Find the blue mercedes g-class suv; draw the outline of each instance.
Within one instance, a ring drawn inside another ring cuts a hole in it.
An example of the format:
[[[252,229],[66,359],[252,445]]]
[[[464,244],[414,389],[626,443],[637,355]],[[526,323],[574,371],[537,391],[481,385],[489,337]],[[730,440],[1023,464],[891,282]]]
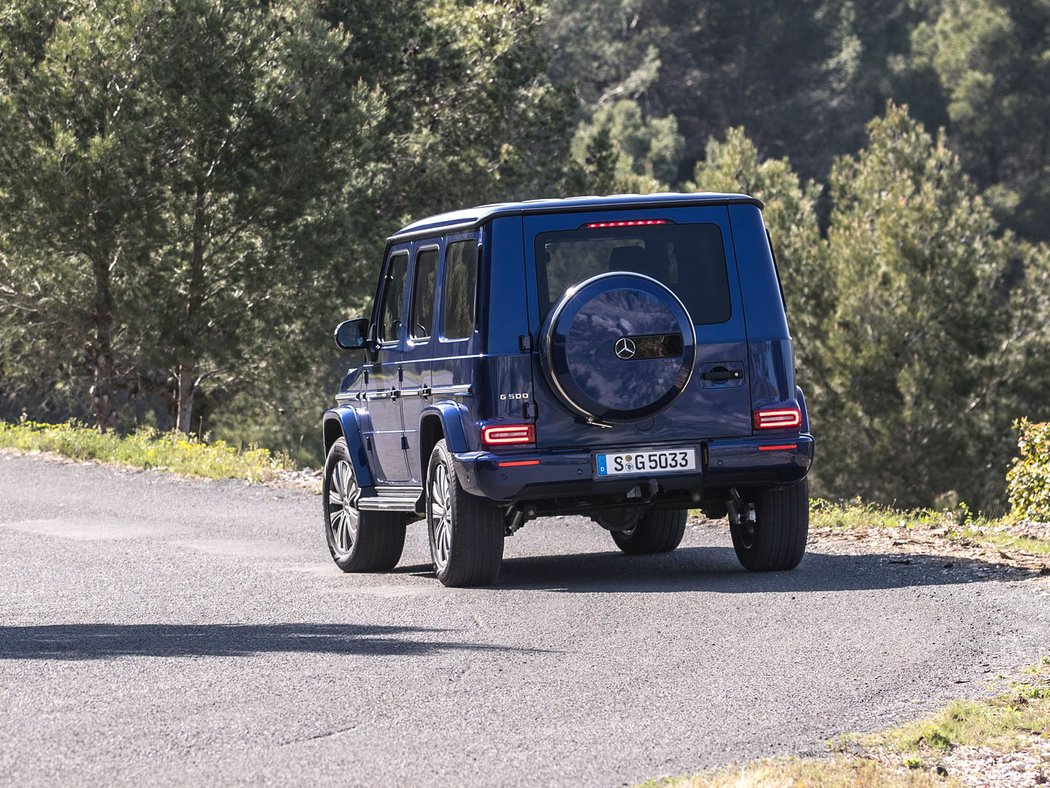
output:
[[[814,445],[802,390],[795,385],[792,349],[774,258],[757,199],[736,194],[660,194],[542,200],[490,205],[435,216],[409,225],[388,239],[371,315],[339,324],[335,336],[338,347],[363,351],[361,363],[349,371],[324,422],[324,515],[328,545],[337,566],[349,572],[390,570],[401,557],[407,523],[425,519],[437,577],[448,586],[488,585],[498,576],[505,539],[531,519],[550,514],[583,513],[608,530],[619,549],[632,554],[671,551],[680,543],[691,506],[714,518],[727,516],[736,553],[747,570],[791,570],[804,556],[808,527],[808,475]]]

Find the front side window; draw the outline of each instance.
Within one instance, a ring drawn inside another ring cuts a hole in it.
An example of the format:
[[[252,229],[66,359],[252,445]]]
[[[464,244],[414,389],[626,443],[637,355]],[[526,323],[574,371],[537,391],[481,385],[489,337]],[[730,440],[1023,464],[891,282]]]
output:
[[[448,339],[466,338],[470,336],[473,330],[475,317],[475,298],[478,261],[478,244],[474,239],[449,244],[446,251],[446,261],[444,281],[443,320],[442,335]]]
[[[649,226],[610,228],[582,228],[577,230],[542,233],[536,237],[536,253],[539,300],[542,320],[569,287],[598,274],[613,271],[624,271],[643,274],[662,282],[678,296],[697,325],[723,323],[730,319],[732,312],[724,247],[720,227],[715,224],[667,224]]]
[[[381,342],[393,342],[399,340],[403,312],[408,260],[408,253],[400,252],[390,258],[387,269],[387,274],[384,284],[378,331],[378,337]]]
[[[438,249],[430,248],[417,253],[416,266],[413,288],[411,315],[411,334],[414,339],[424,339],[429,337],[433,321],[433,308],[438,256]]]

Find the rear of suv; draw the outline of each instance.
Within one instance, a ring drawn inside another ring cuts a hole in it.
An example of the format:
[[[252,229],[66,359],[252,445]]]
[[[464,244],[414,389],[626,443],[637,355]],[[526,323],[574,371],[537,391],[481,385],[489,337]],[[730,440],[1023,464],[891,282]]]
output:
[[[339,324],[336,344],[365,354],[342,382],[335,407],[324,414],[324,516],[329,549],[344,571],[386,571],[400,559],[408,522],[426,520],[436,576],[448,586],[484,585],[497,579],[505,539],[536,516],[583,513],[608,530],[617,547],[630,554],[669,552],[682,540],[689,508],[702,508],[710,518],[727,516],[735,551],[744,567],[756,571],[792,569],[803,557],[808,529],[808,475],[814,445],[802,391],[797,387],[782,293],[759,201],[743,194],[669,194],[578,198],[491,205],[435,216],[408,226],[389,238],[370,316]]]

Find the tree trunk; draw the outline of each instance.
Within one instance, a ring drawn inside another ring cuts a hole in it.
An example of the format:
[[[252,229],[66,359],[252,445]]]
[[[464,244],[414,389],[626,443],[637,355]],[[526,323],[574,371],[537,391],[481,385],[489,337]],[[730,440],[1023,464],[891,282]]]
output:
[[[199,340],[198,331],[199,314],[203,304],[204,276],[204,257],[206,242],[206,189],[199,183],[196,190],[188,291],[184,329],[186,333],[184,354],[195,356],[194,348]],[[197,366],[195,359],[182,356],[176,369],[178,393],[177,429],[188,434],[192,431],[193,399],[197,383],[193,376]]]
[[[115,381],[115,368],[112,350],[113,318],[113,302],[110,284],[110,268],[107,261],[96,260],[93,265],[93,274],[95,282],[95,294],[93,316],[95,328],[95,336],[92,349],[94,381],[91,390],[97,428],[104,433],[116,427]]]
[[[191,428],[193,409],[193,399],[195,391],[195,383],[194,376],[195,364],[191,361],[181,361],[177,368],[178,401],[177,420],[177,429],[187,434],[191,433]]]

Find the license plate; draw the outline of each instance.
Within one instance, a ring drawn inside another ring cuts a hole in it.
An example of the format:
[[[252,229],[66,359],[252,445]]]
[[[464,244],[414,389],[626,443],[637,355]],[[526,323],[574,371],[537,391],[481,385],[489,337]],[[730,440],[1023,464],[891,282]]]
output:
[[[602,477],[633,474],[670,473],[696,471],[696,451],[692,448],[676,448],[674,449],[660,449],[614,453],[600,453],[596,455],[597,476]]]

